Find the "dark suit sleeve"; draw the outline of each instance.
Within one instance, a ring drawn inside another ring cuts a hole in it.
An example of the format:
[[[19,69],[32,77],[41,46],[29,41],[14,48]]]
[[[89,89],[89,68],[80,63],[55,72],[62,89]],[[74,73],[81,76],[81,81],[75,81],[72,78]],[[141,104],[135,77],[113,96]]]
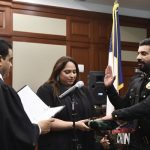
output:
[[[132,92],[131,94],[132,89],[137,86],[138,88],[139,84],[137,83],[141,82],[141,77],[138,73],[138,75],[133,76],[130,81],[130,83],[128,89],[128,90],[124,96],[119,96],[119,95],[114,86],[112,86],[106,89],[106,91],[108,95],[110,101],[113,105],[115,108],[115,109],[119,109],[124,108],[131,106],[131,100],[128,98],[132,95],[136,95]]]
[[[141,119],[150,119],[150,96],[149,96],[143,101],[141,101],[141,102],[129,107],[122,109],[115,110],[112,114],[114,118],[115,119],[126,120]]]
[[[110,101],[115,108],[115,109],[119,109],[127,107],[131,104],[130,103],[128,99],[128,92],[127,95],[121,97],[121,95],[120,97],[116,90],[114,86],[112,86],[108,88],[107,87],[106,92],[108,96]]]

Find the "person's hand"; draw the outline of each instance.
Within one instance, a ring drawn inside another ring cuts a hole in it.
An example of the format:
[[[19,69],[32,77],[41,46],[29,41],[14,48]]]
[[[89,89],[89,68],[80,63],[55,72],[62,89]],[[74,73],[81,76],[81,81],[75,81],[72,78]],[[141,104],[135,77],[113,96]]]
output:
[[[110,115],[107,115],[99,119],[104,120],[113,120],[111,113]]]
[[[105,135],[100,141],[100,142],[105,150],[108,150],[110,147],[110,142],[108,138],[108,135]]]
[[[75,128],[83,131],[90,131],[91,129],[84,123],[86,123],[90,120],[86,119],[84,120],[82,120],[75,122]]]
[[[106,88],[107,87],[113,86],[112,85],[115,79],[115,76],[113,76],[112,71],[112,70],[111,66],[107,66],[105,70],[104,84]]]
[[[111,113],[110,115],[106,115],[106,116],[95,119],[96,120],[98,121],[103,120],[113,120]]]
[[[51,118],[47,120],[43,120],[39,122],[38,121],[38,125],[41,131],[40,135],[41,134],[45,134],[49,132],[50,132],[51,127],[51,123],[55,121],[55,119],[53,118]]]

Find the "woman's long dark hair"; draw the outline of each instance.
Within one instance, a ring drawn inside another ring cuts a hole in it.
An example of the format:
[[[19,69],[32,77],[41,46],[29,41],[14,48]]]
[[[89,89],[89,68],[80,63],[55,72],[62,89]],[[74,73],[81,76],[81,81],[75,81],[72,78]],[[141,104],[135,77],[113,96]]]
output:
[[[46,83],[48,83],[52,85],[53,87],[53,94],[58,96],[60,93],[60,84],[61,84],[59,79],[60,73],[65,67],[68,62],[72,62],[75,66],[76,67],[76,71],[77,75],[75,81],[73,85],[79,80],[79,72],[78,65],[74,59],[68,56],[64,56],[60,58],[59,58],[55,64],[54,66],[50,77]]]

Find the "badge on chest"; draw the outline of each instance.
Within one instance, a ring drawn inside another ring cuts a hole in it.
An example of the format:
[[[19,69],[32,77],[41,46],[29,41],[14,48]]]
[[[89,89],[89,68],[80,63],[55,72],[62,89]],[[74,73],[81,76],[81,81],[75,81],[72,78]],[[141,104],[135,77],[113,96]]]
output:
[[[146,89],[150,89],[150,83],[149,81],[146,85]]]

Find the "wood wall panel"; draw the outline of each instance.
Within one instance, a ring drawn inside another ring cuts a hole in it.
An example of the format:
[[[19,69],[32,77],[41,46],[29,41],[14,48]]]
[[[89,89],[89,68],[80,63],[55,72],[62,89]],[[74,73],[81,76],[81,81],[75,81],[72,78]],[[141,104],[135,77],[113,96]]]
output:
[[[107,65],[108,59],[108,51],[103,52],[105,51],[102,50],[107,48],[104,46],[97,45],[93,44],[79,43],[73,42],[69,42],[71,43],[67,43],[67,55],[71,56],[80,64],[84,64],[84,73],[81,73],[80,75],[80,79],[84,81],[85,85],[87,85],[87,78],[90,70],[91,71],[104,71]]]
[[[136,17],[122,16],[120,14],[120,25],[123,26],[133,27],[142,28],[148,28],[149,26],[149,19]]]
[[[4,14],[1,10],[0,13],[0,28],[5,28],[3,27],[4,21]]]
[[[123,42],[122,41],[121,46],[123,50],[132,51],[137,51],[138,49],[139,43],[127,42]]]
[[[92,40],[96,43],[106,43],[108,42],[110,38],[112,25],[111,20],[107,20],[104,18],[102,18],[99,20],[94,21],[94,37],[93,35],[94,40]]]
[[[0,5],[0,33],[2,37],[2,35],[7,36],[11,36],[12,26],[12,20],[11,9],[9,7],[3,6]]]
[[[68,51],[67,55],[71,56],[76,60],[78,64],[83,64],[84,66],[84,72],[82,73],[80,73],[80,80],[84,81],[84,84],[87,85],[87,77],[91,67],[90,67],[92,63],[91,60],[91,46],[87,44],[83,43],[73,43],[69,42],[71,43],[67,43],[67,53]]]
[[[89,19],[80,18],[68,17],[67,20],[67,40],[70,41],[86,42],[90,42],[92,40],[93,34],[93,25],[91,20]]]
[[[12,35],[13,35],[13,39],[19,41],[25,41],[39,43],[44,43],[48,44],[47,43],[51,44],[55,44],[66,45],[66,36],[57,35],[53,35],[43,34],[36,33],[22,32],[14,31]]]
[[[108,63],[108,47],[109,43],[101,45],[99,44],[94,44],[93,47],[94,51],[93,49],[93,56],[92,54],[93,60],[93,65],[91,69],[93,70],[91,71],[104,71]]]
[[[66,16],[65,16],[61,14],[54,13],[50,13],[43,11],[35,11],[31,9],[31,10],[26,8],[26,9],[21,9],[14,8],[13,11],[13,13],[23,14],[28,15],[32,15],[44,17],[55,18],[62,19],[66,19]],[[22,8],[23,8],[24,4],[23,6],[21,5]],[[16,6],[15,4],[14,6]]]

